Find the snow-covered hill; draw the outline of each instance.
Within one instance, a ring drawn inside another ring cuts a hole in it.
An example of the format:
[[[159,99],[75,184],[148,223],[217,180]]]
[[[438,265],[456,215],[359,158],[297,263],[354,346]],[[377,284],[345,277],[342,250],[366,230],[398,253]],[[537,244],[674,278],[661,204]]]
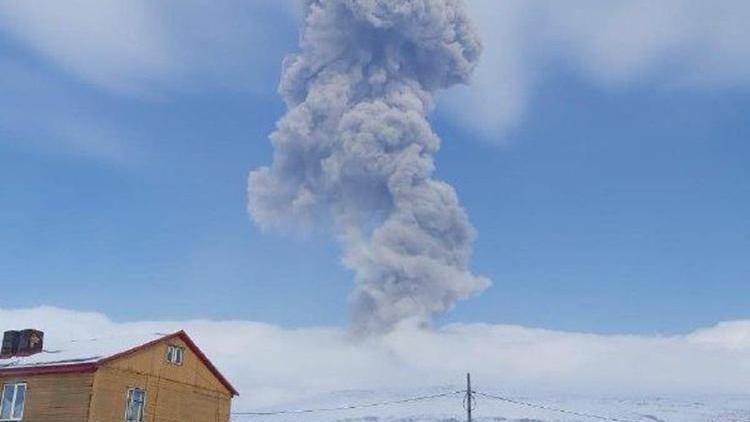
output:
[[[481,396],[476,396],[476,407],[473,413],[475,422],[570,422],[589,421],[678,422],[750,422],[750,396],[616,397],[590,397],[544,394],[534,395],[512,395],[512,399],[559,409],[599,416],[610,419],[603,419],[528,407]],[[466,420],[462,394],[457,393],[435,398],[354,409],[330,410],[351,405],[391,402],[417,397],[430,396],[444,392],[457,391],[460,387],[455,389],[437,388],[418,391],[384,392],[362,391],[346,391],[317,396],[268,409],[252,409],[263,411],[318,409],[328,409],[315,412],[272,415],[236,415],[232,421],[304,422],[457,422]],[[493,395],[498,393],[487,391]]]

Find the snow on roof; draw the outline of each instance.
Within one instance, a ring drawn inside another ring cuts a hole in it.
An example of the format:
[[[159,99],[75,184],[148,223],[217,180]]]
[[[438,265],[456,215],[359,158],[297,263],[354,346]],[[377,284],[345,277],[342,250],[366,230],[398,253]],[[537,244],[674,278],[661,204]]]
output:
[[[110,335],[106,335],[96,338],[66,339],[45,336],[43,352],[29,356],[0,359],[0,370],[7,369],[70,365],[88,363],[95,363],[101,360],[132,349],[170,335],[166,333],[113,333]]]
[[[94,338],[66,339],[45,336],[43,352],[23,357],[18,356],[7,359],[0,359],[0,374],[5,373],[31,372],[36,373],[51,373],[75,371],[82,367],[89,369],[106,360],[120,357],[156,342],[177,337],[186,342],[188,346],[228,390],[235,396],[240,395],[237,391],[183,330],[175,333],[158,333],[138,332],[118,333]]]

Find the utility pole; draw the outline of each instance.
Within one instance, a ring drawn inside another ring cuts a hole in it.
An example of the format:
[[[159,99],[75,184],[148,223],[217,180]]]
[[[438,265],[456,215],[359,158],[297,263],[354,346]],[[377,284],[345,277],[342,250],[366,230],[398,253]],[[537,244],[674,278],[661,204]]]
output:
[[[473,396],[473,392],[471,386],[471,374],[467,373],[466,379],[467,383],[466,391],[465,406],[467,413],[467,422],[472,422],[472,418]]]

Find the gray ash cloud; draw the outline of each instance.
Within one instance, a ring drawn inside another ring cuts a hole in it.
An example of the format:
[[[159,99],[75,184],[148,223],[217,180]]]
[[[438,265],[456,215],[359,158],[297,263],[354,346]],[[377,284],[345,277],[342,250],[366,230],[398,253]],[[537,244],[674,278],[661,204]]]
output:
[[[252,171],[249,177],[249,209],[256,223],[265,228],[283,228],[291,225],[322,222],[328,223],[343,249],[343,263],[354,272],[355,286],[352,296],[354,330],[361,333],[386,332],[403,320],[412,319],[427,324],[432,316],[449,310],[457,301],[471,297],[489,286],[490,281],[469,271],[474,232],[452,186],[434,178],[434,156],[441,143],[425,118],[432,109],[434,91],[467,81],[480,56],[481,44],[467,16],[462,0],[321,0],[308,2],[300,43],[301,51],[285,58],[279,90],[289,109],[270,138],[275,151],[272,165]]]

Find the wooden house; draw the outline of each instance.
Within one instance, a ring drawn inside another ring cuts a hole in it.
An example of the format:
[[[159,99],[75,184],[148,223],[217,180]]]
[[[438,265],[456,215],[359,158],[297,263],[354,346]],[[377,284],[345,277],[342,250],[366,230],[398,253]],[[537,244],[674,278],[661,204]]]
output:
[[[0,422],[229,422],[231,401],[238,393],[183,330],[170,335],[134,336],[120,336],[112,334],[110,338],[63,341],[55,343],[55,348],[43,347],[44,334],[34,330],[6,332],[0,357]]]

